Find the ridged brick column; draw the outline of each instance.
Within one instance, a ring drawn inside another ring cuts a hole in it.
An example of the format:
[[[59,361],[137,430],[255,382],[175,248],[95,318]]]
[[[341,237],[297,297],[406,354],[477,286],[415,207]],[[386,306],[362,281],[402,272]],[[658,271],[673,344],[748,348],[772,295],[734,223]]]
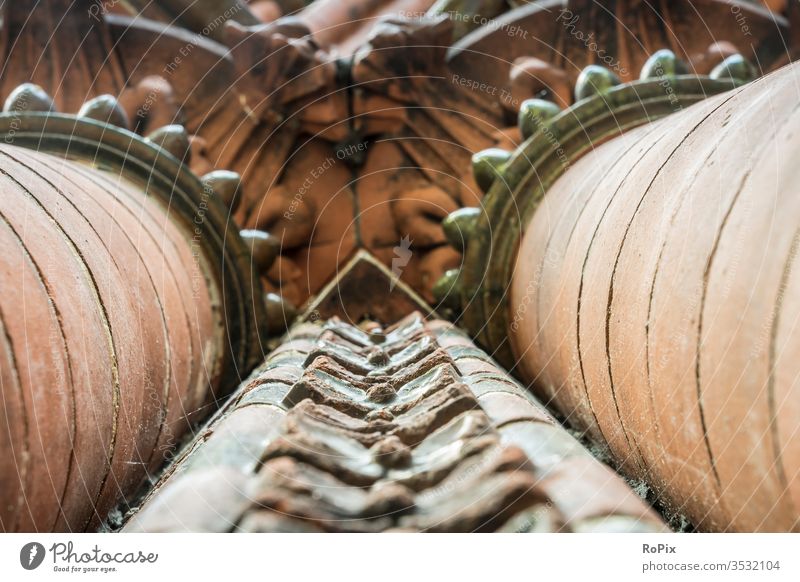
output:
[[[169,152],[180,139],[146,140],[88,117],[102,111],[120,116],[110,97],[89,103],[81,117],[14,109],[19,102],[34,110],[46,102],[46,95],[31,85],[12,95],[0,120],[0,148],[0,395],[0,531],[80,531],[98,526],[112,508],[138,490],[145,478],[166,462],[190,425],[213,411],[217,398],[236,385],[261,354],[256,319],[263,323],[263,307],[251,280],[249,255],[236,230],[225,233],[226,210],[219,199],[227,176],[212,175],[203,183]],[[166,132],[174,137],[181,133],[174,127]]]
[[[519,124],[526,141],[512,152],[491,148],[472,157],[476,178],[487,192],[481,207],[453,212],[443,223],[450,243],[465,253],[462,267],[447,272],[434,289],[451,314],[570,425],[610,452],[621,472],[647,483],[666,514],[705,531],[793,531],[800,527],[800,451],[798,399],[796,264],[799,228],[796,196],[800,68],[792,64],[755,81],[756,69],[739,54],[728,55],[706,75],[686,75],[687,65],[666,49],[651,54],[635,82],[623,83],[610,71],[594,65],[583,69],[574,89],[575,103],[563,110],[551,101],[532,99],[522,103]]]
[[[750,531],[800,528],[800,364],[797,326],[800,319],[800,273],[797,262],[800,227],[800,199],[797,195],[800,118],[798,107],[800,69],[792,65],[735,92],[721,95],[593,149],[552,186],[524,231],[510,290],[510,339],[522,375],[575,424],[606,444],[629,473],[647,478],[674,512],[683,513],[703,529]]]
[[[200,433],[132,515],[123,531],[555,531],[665,531],[660,519],[614,472],[599,462],[555,421],[542,406],[453,325],[413,314],[385,331],[375,324],[359,327],[334,319],[325,323],[297,324],[286,339],[238,390],[227,407]]]

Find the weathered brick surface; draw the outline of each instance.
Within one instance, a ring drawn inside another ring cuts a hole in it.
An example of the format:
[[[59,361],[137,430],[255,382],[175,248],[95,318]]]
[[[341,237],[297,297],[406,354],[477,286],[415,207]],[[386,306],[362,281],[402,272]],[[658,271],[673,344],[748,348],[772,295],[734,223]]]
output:
[[[551,418],[541,405],[460,331],[443,321],[426,322],[416,313],[386,331],[373,326],[368,331],[335,319],[323,324],[300,324],[241,388],[228,405],[174,463],[138,509],[130,517],[123,531],[192,531],[303,532],[326,531],[660,531],[666,528],[655,513],[613,472],[601,464]]]

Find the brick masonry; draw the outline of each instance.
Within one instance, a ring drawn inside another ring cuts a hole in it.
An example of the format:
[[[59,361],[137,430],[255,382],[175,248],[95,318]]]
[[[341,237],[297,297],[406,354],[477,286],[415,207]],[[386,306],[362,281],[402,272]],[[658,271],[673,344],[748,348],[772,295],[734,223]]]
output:
[[[611,470],[597,460],[547,413],[541,405],[455,326],[440,320],[426,321],[416,312],[389,329],[351,325],[335,318],[324,322],[299,324],[167,470],[137,510],[131,512],[122,531],[359,532],[390,531],[478,532],[497,531],[620,531],[653,532],[667,529],[655,512]]]

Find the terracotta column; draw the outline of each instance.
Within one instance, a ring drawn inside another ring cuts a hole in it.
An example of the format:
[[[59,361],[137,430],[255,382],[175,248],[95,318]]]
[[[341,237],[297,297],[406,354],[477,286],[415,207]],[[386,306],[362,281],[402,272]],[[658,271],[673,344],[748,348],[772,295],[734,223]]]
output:
[[[120,118],[121,111],[110,97],[87,103],[79,117],[41,112],[48,96],[28,85],[10,97],[0,121],[0,249],[0,479],[0,529],[7,531],[79,531],[97,526],[118,503],[128,501],[145,479],[167,460],[192,422],[214,410],[216,398],[235,385],[260,356],[256,319],[263,321],[261,299],[250,277],[249,257],[220,199],[238,177],[217,173],[198,179],[180,162],[181,127],[169,126],[146,140],[90,117]]]
[[[670,512],[685,515],[701,529],[745,531],[797,530],[800,505],[800,379],[800,270],[797,259],[800,238],[800,199],[797,195],[800,147],[799,68],[792,65],[736,91],[722,94],[588,150],[553,184],[524,228],[508,294],[507,330],[518,371],[544,400],[550,402],[573,424],[607,446],[627,473],[647,479]]]

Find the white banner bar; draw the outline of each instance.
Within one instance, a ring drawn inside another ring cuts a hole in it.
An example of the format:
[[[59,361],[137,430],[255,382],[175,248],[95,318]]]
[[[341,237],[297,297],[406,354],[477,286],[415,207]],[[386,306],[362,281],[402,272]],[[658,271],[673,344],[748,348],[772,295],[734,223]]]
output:
[[[75,534],[1,534],[0,539],[0,581],[91,579],[121,581],[174,580],[185,582],[196,580],[217,580],[224,582],[255,579],[267,581],[320,580],[327,582],[459,581],[576,580],[800,580],[800,537],[791,534],[537,535],[514,534],[458,535],[400,534],[367,535],[351,534],[173,534],[151,535]]]

